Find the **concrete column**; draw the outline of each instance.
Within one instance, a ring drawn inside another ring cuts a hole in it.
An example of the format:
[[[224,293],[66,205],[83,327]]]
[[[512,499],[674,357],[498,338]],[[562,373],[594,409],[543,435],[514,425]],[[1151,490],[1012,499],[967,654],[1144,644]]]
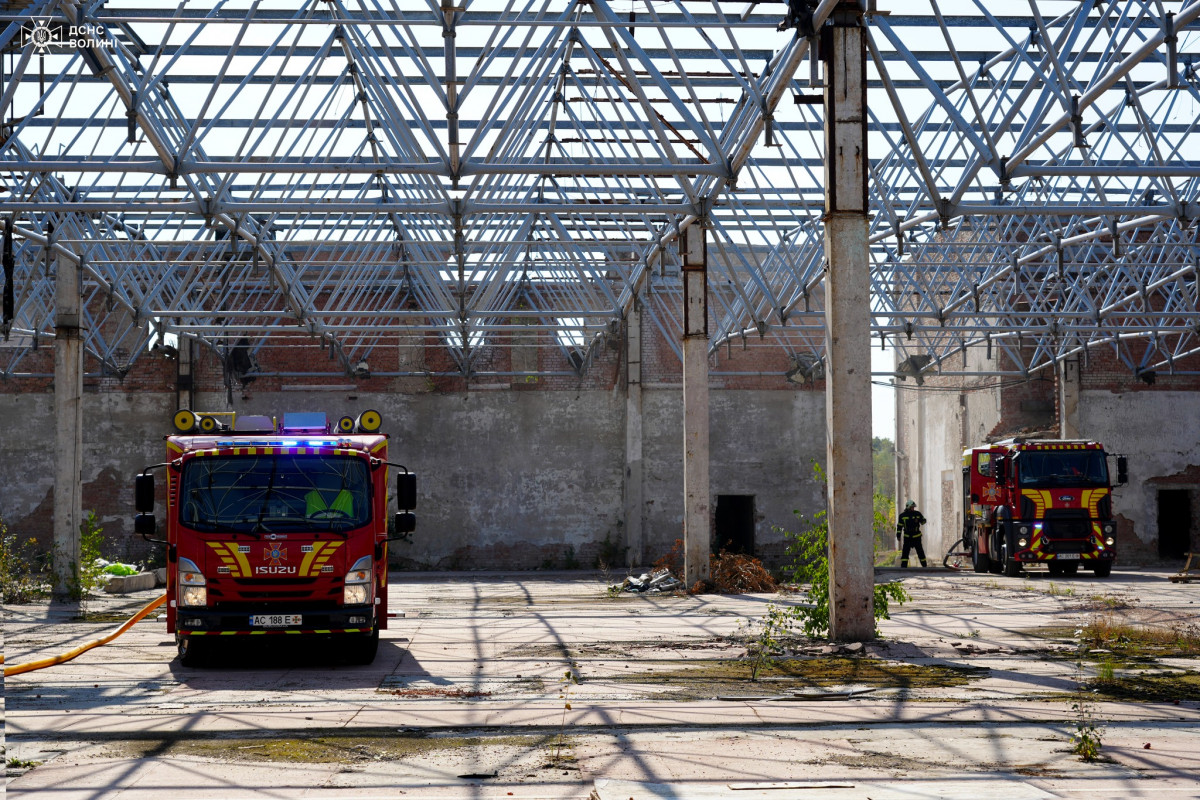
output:
[[[54,405],[56,425],[54,490],[53,502],[54,595],[57,600],[66,599],[77,579],[77,567],[80,557],[80,526],[82,519],[82,419],[83,341],[81,332],[80,268],[69,259],[59,255],[56,266],[56,307]]]
[[[830,636],[836,641],[862,641],[874,638],[873,597],[873,572],[869,271],[867,188],[865,42],[858,0],[843,0],[832,14],[833,25],[822,31],[822,50],[825,61],[825,95],[826,135],[825,178],[826,195],[825,252],[830,267],[826,281],[827,415],[827,452],[830,590]]]
[[[1064,439],[1081,439],[1079,425],[1080,381],[1079,368],[1079,360],[1077,356],[1060,361],[1057,367],[1057,375],[1059,406],[1059,436]]]
[[[706,232],[699,222],[684,230],[682,238],[684,305],[683,373],[684,449],[684,569],[686,585],[690,588],[695,582],[707,580],[710,574],[711,526],[709,470],[709,417]]]
[[[624,503],[626,566],[641,566],[645,561],[643,526],[644,507],[643,492],[643,451],[642,401],[641,348],[641,302],[636,297],[626,317],[626,362],[627,384],[626,413],[626,433]]]

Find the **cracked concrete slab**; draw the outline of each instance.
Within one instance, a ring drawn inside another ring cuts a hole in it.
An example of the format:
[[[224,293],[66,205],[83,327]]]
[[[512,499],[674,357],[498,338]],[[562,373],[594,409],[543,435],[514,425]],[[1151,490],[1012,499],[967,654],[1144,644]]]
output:
[[[776,672],[750,682],[744,632],[773,603],[793,602],[790,596],[608,596],[601,576],[586,574],[392,574],[390,605],[405,614],[392,620],[374,665],[345,665],[330,648],[278,643],[232,650],[207,669],[181,667],[161,620],[146,620],[118,640],[62,666],[7,679],[8,757],[42,765],[9,773],[9,797],[32,797],[52,790],[58,800],[155,800],[185,788],[190,798],[565,798],[654,797],[790,799],[795,782],[845,782],[875,800],[902,798],[1020,798],[1200,797],[1200,697],[1150,703],[1085,697],[1103,742],[1100,761],[1084,763],[1070,752],[1079,680],[1096,674],[1098,661],[1078,665],[1073,631],[1100,614],[1117,614],[1146,624],[1187,625],[1200,611],[1198,587],[1166,581],[1166,571],[1120,569],[1109,579],[993,576],[916,570],[888,575],[902,579],[914,599],[880,624],[883,637],[856,654],[822,653],[824,642],[786,642]],[[60,606],[8,606],[5,631],[9,665],[58,652],[106,631],[154,595],[147,593],[92,601],[93,623]],[[1200,671],[1200,656],[1171,654],[1149,664],[1153,670]],[[872,691],[832,699],[823,694],[848,685]],[[820,699],[778,701],[804,691]]]

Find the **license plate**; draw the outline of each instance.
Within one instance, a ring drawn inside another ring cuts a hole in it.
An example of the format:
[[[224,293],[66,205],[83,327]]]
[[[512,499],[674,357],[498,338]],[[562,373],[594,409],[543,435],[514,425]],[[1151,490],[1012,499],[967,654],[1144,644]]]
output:
[[[249,618],[251,627],[274,627],[297,626],[301,624],[302,620],[302,615],[253,615]]]
[[[1056,555],[1056,560],[1080,560],[1080,554],[1076,553],[1061,553]]]

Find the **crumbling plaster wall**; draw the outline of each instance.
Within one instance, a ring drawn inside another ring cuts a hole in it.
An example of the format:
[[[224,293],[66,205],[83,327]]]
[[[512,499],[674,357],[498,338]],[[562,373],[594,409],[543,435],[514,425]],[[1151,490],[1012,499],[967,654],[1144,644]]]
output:
[[[960,535],[962,509],[961,468],[962,450],[983,443],[999,424],[1001,417],[1000,390],[992,388],[995,378],[931,377],[920,387],[912,380],[898,383],[897,395],[898,511],[908,499],[915,500],[927,520],[924,545],[931,564],[939,564],[941,556]],[[964,370],[986,370],[995,366],[982,349],[977,348],[968,352]],[[969,387],[971,391],[952,391],[951,387]]]
[[[348,394],[337,391],[252,392],[234,398],[237,413],[278,415],[286,410],[319,410],[335,418],[373,407],[383,414],[385,431],[391,434],[390,459],[418,472],[418,527],[412,544],[392,543],[392,563],[412,568],[519,568],[593,566],[606,537],[618,549],[624,538],[623,483],[626,403],[622,392],[609,389],[521,393],[504,387],[458,392]],[[821,490],[812,482],[810,461],[824,458],[824,393],[712,389],[712,494],[756,495],[756,539],[768,556],[782,550],[782,540],[770,526],[790,524],[795,507],[810,515],[825,506]],[[162,462],[175,393],[87,392],[84,396],[84,508],[96,509],[107,534],[109,555],[132,559],[145,558],[149,546],[132,536],[132,476],[146,465]],[[54,419],[52,394],[0,394],[0,514],[22,538],[35,534],[48,546],[52,513]],[[682,396],[677,385],[644,391],[645,504],[645,558],[649,562],[666,552],[682,532]],[[225,394],[201,392],[197,409],[225,410]]]
[[[783,554],[784,536],[774,528],[797,530],[796,509],[808,517],[825,508],[825,487],[815,481],[812,462],[825,463],[825,424],[824,393],[738,390],[710,391],[710,490],[713,513],[718,494],[755,496],[755,553],[769,563],[778,563]],[[648,564],[668,552],[683,534],[682,411],[681,389],[672,385],[659,388],[647,387],[643,394],[645,502],[645,551],[638,560]]]
[[[1200,392],[1163,390],[1114,392],[1102,390],[1083,390],[1080,399],[1080,434],[1084,437],[1102,442],[1108,452],[1128,455],[1130,483],[1114,489],[1114,513],[1129,521],[1129,528],[1119,533],[1135,536],[1131,555],[1156,558],[1158,536],[1157,505],[1158,487],[1152,479],[1174,476],[1200,464]]]
[[[106,532],[105,555],[124,559],[144,553],[144,542],[132,540],[133,476],[145,466],[163,461],[164,452],[162,438],[169,428],[175,397],[174,393],[109,393],[85,392],[83,399],[83,511],[93,510]],[[0,394],[0,515],[21,540],[34,536],[49,547],[52,526],[55,425],[52,394]]]
[[[898,391],[899,401],[897,424],[899,448],[903,454],[899,461],[901,495],[896,498],[899,512],[908,500],[913,500],[927,520],[923,535],[923,545],[930,563],[940,563],[941,554],[958,536],[960,526],[956,515],[959,467],[961,456],[960,434],[963,409],[959,406],[959,397],[956,393],[910,389],[911,381]]]

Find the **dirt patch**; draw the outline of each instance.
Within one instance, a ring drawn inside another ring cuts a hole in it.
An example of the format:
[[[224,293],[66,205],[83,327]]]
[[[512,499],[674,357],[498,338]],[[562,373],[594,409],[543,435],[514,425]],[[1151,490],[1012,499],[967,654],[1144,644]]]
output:
[[[758,681],[751,681],[752,664],[750,660],[711,660],[642,662],[647,668],[629,675],[607,676],[602,680],[622,683],[667,684],[675,688],[675,699],[693,699],[723,695],[757,695],[781,693],[805,689],[828,689],[853,685],[878,688],[921,689],[961,686],[984,677],[989,673],[985,668],[909,664],[868,658],[815,658],[811,659],[776,659],[760,669]]]
[[[108,754],[132,758],[194,757],[240,762],[324,763],[354,763],[415,757],[441,752],[483,747],[528,750],[547,748],[554,744],[556,737],[535,735],[483,737],[409,735],[383,736],[324,736],[300,739],[296,738],[271,739],[261,738],[180,739],[148,741],[122,741],[111,746]]]
[[[382,693],[411,698],[424,697],[447,698],[479,698],[492,696],[492,692],[472,690],[457,688],[434,687],[430,688],[384,689],[378,690]]]
[[[684,641],[651,641],[607,642],[595,644],[571,646],[561,645],[521,645],[515,646],[504,652],[500,657],[518,656],[524,659],[538,658],[572,660],[583,658],[613,657],[623,661],[634,660],[633,653],[648,651],[674,651],[728,649],[741,646],[731,643],[727,637],[711,637],[713,638]],[[637,661],[644,661],[639,656]]]
[[[1096,679],[1089,682],[1088,687],[1109,698],[1131,701],[1164,702],[1200,700],[1200,672],[1185,672],[1142,675],[1121,676],[1109,679]]]
[[[120,612],[85,612],[84,614],[73,617],[68,621],[74,623],[109,623],[120,624],[129,620],[136,612],[136,610],[128,613]]]
[[[852,769],[863,769],[877,771],[882,771],[894,774],[904,774],[910,772],[923,772],[944,767],[944,764],[913,758],[905,757],[889,754],[868,753],[860,755],[834,755],[821,760],[821,763],[833,764]]]

